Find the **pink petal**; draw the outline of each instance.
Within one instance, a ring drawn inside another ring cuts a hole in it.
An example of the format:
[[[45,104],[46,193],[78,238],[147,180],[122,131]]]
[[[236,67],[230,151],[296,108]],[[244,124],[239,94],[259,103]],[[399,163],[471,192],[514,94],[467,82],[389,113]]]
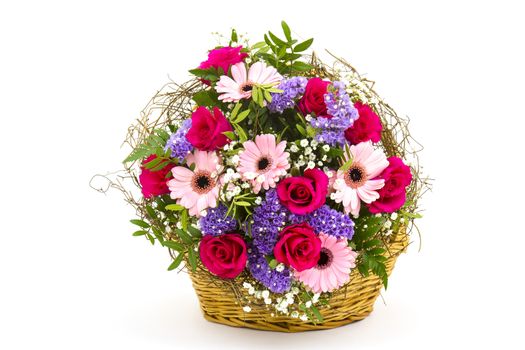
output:
[[[247,76],[246,68],[245,64],[243,62],[239,62],[231,67],[231,73],[233,78],[238,85],[242,85],[246,83],[246,74]]]

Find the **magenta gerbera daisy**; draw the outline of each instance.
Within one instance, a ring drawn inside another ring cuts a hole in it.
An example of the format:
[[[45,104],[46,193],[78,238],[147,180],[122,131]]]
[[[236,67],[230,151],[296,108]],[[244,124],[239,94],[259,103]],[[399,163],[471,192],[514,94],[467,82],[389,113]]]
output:
[[[189,210],[190,215],[199,217],[202,211],[209,207],[213,208],[217,206],[217,200],[219,193],[220,186],[219,175],[222,169],[221,161],[215,152],[210,152],[195,150],[194,153],[187,156],[186,161],[189,166],[196,165],[193,171],[185,167],[177,166],[172,169],[173,178],[167,182],[170,192],[171,199],[177,199],[177,202]]]
[[[251,97],[252,91],[254,85],[277,84],[282,80],[282,76],[277,71],[274,67],[268,66],[263,62],[256,62],[250,67],[247,73],[245,63],[241,62],[231,66],[231,74],[233,79],[226,75],[221,76],[219,81],[216,87],[216,91],[221,94],[218,99],[227,102],[236,102],[242,99],[247,99]]]
[[[344,208],[346,213],[350,213],[355,216],[359,216],[362,201],[369,204],[379,198],[378,190],[384,186],[384,179],[375,179],[389,164],[389,163],[383,151],[379,149],[375,149],[370,141],[350,146],[350,150],[352,162],[348,170],[344,171],[339,170],[337,173],[337,179],[334,183],[333,188],[336,191],[330,196],[337,203],[343,203]],[[347,162],[348,158],[343,160]]]
[[[333,236],[320,233],[319,237],[321,241],[321,248],[320,257],[316,266],[312,268],[299,272],[295,271],[295,277],[306,285],[315,293],[330,292],[342,286],[349,281],[351,269],[356,266],[355,262],[357,255],[348,244],[346,239],[338,239]]]
[[[256,135],[255,141],[247,141],[243,143],[244,150],[239,153],[240,161],[237,169],[244,179],[251,182],[254,192],[257,193],[263,188],[267,190],[275,187],[280,177],[286,175],[286,170],[290,168],[288,152],[284,152],[286,146],[286,142],[282,141],[277,145],[275,135],[270,134]]]

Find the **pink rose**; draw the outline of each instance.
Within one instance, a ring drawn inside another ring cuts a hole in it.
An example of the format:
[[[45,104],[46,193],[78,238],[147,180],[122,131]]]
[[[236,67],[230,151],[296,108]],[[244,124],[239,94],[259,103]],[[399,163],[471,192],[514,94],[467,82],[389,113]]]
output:
[[[248,55],[245,53],[241,52],[242,46],[235,47],[231,47],[223,47],[211,50],[208,54],[208,59],[200,64],[198,68],[201,69],[207,69],[211,67],[216,69],[220,68],[223,70],[223,74],[227,76],[230,66],[243,61]],[[209,85],[209,81],[202,80],[203,82]]]
[[[199,246],[199,255],[204,266],[212,273],[220,278],[231,279],[237,277],[245,268],[247,260],[247,250],[245,242],[240,234],[232,233],[228,233],[216,237],[208,235],[204,235]]]
[[[157,196],[169,193],[170,192],[166,183],[169,179],[168,174],[174,166],[174,164],[169,164],[158,171],[152,171],[145,168],[142,164],[141,168],[141,173],[139,176],[139,180],[142,189],[142,193],[145,198],[150,198],[153,196]],[[145,164],[155,159],[157,155],[151,155],[141,163]]]
[[[292,267],[299,272],[314,267],[320,259],[321,241],[316,235],[312,227],[308,223],[304,222],[302,223],[285,227],[281,232],[279,237],[280,237],[274,248],[274,255],[277,261]]]
[[[350,128],[346,129],[345,134],[345,138],[353,145],[371,140],[374,143],[380,142],[381,138],[382,125],[379,117],[369,106],[358,101],[353,105],[358,111],[359,117]]]
[[[200,106],[192,113],[192,125],[185,136],[191,144],[197,149],[205,151],[213,151],[219,149],[231,141],[222,132],[233,130],[228,121],[219,108],[215,107],[213,109],[213,115],[206,107]]]
[[[328,188],[328,177],[324,172],[315,168],[304,171],[304,176],[296,176],[283,179],[277,186],[277,193],[281,203],[294,214],[303,215],[310,213],[325,204]]]
[[[378,177],[378,179],[384,179],[385,183],[384,187],[377,191],[380,197],[369,205],[369,210],[372,214],[385,212],[390,213],[395,211],[402,207],[406,200],[406,187],[410,185],[412,178],[410,167],[404,164],[400,158],[396,157],[388,157],[389,165]]]
[[[322,80],[321,78],[316,77],[308,80],[305,90],[305,92],[301,98],[298,103],[298,107],[302,114],[305,115],[312,113],[317,117],[322,117],[330,119],[332,116],[327,114],[327,107],[325,103],[324,96],[327,92],[327,89],[331,82]]]

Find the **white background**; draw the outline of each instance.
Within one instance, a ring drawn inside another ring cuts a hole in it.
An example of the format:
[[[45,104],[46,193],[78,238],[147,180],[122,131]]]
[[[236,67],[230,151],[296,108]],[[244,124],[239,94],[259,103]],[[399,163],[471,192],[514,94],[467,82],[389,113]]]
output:
[[[0,349],[90,349],[267,348],[362,349],[523,348],[523,244],[523,128],[524,68],[523,35],[525,27],[519,1],[437,1],[433,3],[420,1],[214,1],[117,2],[93,1],[2,1],[0,7],[0,204]],[[229,32],[231,27],[250,34],[255,43],[266,29],[280,31],[280,19],[285,19],[299,38],[315,37],[315,50],[327,48],[348,59],[358,70],[377,82],[378,92],[402,114],[412,116],[411,133],[427,147],[421,156],[426,172],[436,179],[433,192],[424,199],[425,217],[419,222],[423,237],[421,253],[416,236],[409,253],[400,258],[384,296],[386,307],[379,299],[374,313],[364,321],[334,330],[290,335],[235,329],[204,321],[187,276],[165,271],[171,259],[163,249],[131,236],[133,210],[125,205],[117,192],[103,196],[87,187],[92,174],[117,170],[125,152],[119,148],[126,129],[156,90],[168,80],[185,81],[189,70],[205,59],[207,49],[215,44],[211,31]]]

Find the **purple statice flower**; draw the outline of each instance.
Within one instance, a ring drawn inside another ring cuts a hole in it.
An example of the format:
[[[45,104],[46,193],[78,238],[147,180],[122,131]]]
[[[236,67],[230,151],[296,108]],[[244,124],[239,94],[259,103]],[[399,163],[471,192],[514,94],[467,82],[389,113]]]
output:
[[[252,276],[274,293],[284,293],[291,289],[291,283],[292,275],[289,269],[285,267],[282,270],[272,269],[269,265],[264,255],[259,252],[255,246],[250,245],[248,251],[248,268]]]
[[[251,232],[254,245],[261,254],[269,254],[273,252],[273,249],[278,239],[280,229],[284,224],[289,212],[285,207],[281,205],[276,190],[272,189],[266,192],[266,198],[259,206],[255,208],[253,215],[253,223],[251,227]]]
[[[186,119],[177,131],[171,135],[165,147],[165,150],[171,149],[171,157],[177,158],[181,163],[189,153],[193,151],[193,147],[191,143],[187,140],[186,135],[192,124],[191,119]]]
[[[278,113],[282,114],[285,109],[292,108],[295,106],[295,99],[300,95],[304,94],[307,82],[307,78],[303,77],[293,77],[280,81],[282,82],[276,87],[284,92],[280,93],[271,93],[272,99],[268,106],[269,111],[273,113]]]
[[[354,223],[349,216],[334,209],[331,209],[327,204],[309,214],[305,215],[300,215],[290,214],[290,221],[293,223],[300,223],[306,221],[313,227],[316,233],[322,233],[334,236],[338,238],[344,238],[351,240],[354,234]]]
[[[217,236],[229,232],[234,231],[237,227],[237,221],[232,217],[227,215],[227,208],[224,204],[220,204],[215,208],[208,208],[206,211],[206,216],[201,217],[199,222],[202,233],[206,235]]]
[[[321,117],[311,119],[310,124],[319,131],[315,137],[318,142],[326,143],[332,146],[338,145],[343,146],[346,141],[344,134],[345,130],[353,125],[353,124],[359,117],[358,112],[347,93],[345,84],[336,80],[329,86],[328,91],[324,96],[325,103],[327,107],[327,113],[333,117],[329,119]]]

